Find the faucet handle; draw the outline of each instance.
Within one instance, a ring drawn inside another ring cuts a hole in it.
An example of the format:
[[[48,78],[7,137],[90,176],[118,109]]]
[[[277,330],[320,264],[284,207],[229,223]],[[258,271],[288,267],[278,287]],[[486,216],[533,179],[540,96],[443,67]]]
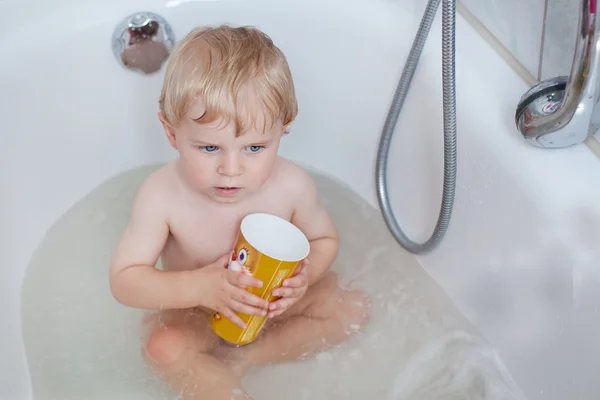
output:
[[[150,74],[158,71],[170,54],[175,44],[175,38],[171,27],[164,18],[157,14],[150,12],[138,12],[128,16],[119,23],[113,32],[112,47],[115,55],[120,64],[129,69],[146,74]]]
[[[569,76],[560,76],[540,82],[529,89],[521,98],[518,104],[515,114],[515,120],[518,128],[526,140],[527,140],[533,145],[540,147],[565,147],[571,144],[573,137],[572,133],[565,133],[561,130],[557,131],[540,133],[539,129],[534,129],[535,122],[554,114],[562,106],[565,96]],[[572,125],[568,127],[578,129]]]
[[[583,142],[596,131],[600,118],[596,118],[596,108],[600,91],[599,79],[600,59],[600,19],[596,11],[595,0],[581,0],[581,9],[577,40],[570,76],[553,78],[542,82],[533,87],[523,95],[516,110],[515,119],[517,127],[523,136],[531,143],[540,147],[566,147]]]

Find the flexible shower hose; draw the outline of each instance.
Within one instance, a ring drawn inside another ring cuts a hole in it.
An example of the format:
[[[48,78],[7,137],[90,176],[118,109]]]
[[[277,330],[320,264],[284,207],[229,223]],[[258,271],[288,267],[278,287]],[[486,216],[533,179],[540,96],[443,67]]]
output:
[[[442,0],[442,62],[443,84],[444,146],[444,162],[443,191],[440,212],[434,231],[428,240],[423,243],[417,243],[408,238],[398,224],[390,205],[387,190],[387,162],[390,144],[396,124],[431,26],[441,0],[429,0],[398,85],[381,135],[376,162],[376,184],[378,200],[386,225],[400,245],[408,251],[415,254],[425,253],[435,248],[445,236],[451,217],[454,200],[457,167],[455,71],[455,32],[456,0]]]

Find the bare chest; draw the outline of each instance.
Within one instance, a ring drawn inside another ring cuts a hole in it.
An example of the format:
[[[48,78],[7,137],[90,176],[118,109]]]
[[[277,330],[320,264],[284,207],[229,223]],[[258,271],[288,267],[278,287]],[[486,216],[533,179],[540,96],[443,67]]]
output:
[[[256,212],[266,212],[290,220],[293,212],[292,205],[274,201],[256,201],[241,205],[218,205],[214,207],[196,207],[182,206],[175,211],[170,222],[171,234],[163,251],[162,258],[163,267],[167,270],[185,270],[199,268],[212,262],[232,249],[235,242],[241,221],[245,215]]]

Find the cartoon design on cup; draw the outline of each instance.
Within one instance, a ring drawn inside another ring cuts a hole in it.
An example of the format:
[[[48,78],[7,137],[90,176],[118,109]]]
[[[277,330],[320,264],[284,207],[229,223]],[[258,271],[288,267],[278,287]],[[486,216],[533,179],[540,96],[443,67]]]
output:
[[[226,267],[230,270],[237,272],[241,272],[246,275],[252,275],[252,266],[250,265],[248,260],[255,257],[251,257],[249,249],[242,247],[238,250],[232,252],[231,258],[228,266]]]

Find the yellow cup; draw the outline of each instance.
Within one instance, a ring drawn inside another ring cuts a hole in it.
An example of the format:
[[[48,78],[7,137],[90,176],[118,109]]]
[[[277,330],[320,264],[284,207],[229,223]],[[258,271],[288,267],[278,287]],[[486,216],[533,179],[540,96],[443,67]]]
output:
[[[284,280],[294,275],[298,266],[308,255],[310,248],[309,242],[301,230],[286,220],[270,214],[262,213],[253,213],[244,217],[241,223],[236,242],[229,264],[227,268],[251,275],[263,282],[263,287],[259,288],[249,287],[245,289],[270,303],[278,298],[271,295],[273,289],[281,286]],[[218,312],[213,312],[211,319],[211,326],[215,333],[224,340],[235,345],[241,345],[249,343],[256,339],[268,317],[238,313],[239,317],[246,323],[247,328],[243,329]]]

